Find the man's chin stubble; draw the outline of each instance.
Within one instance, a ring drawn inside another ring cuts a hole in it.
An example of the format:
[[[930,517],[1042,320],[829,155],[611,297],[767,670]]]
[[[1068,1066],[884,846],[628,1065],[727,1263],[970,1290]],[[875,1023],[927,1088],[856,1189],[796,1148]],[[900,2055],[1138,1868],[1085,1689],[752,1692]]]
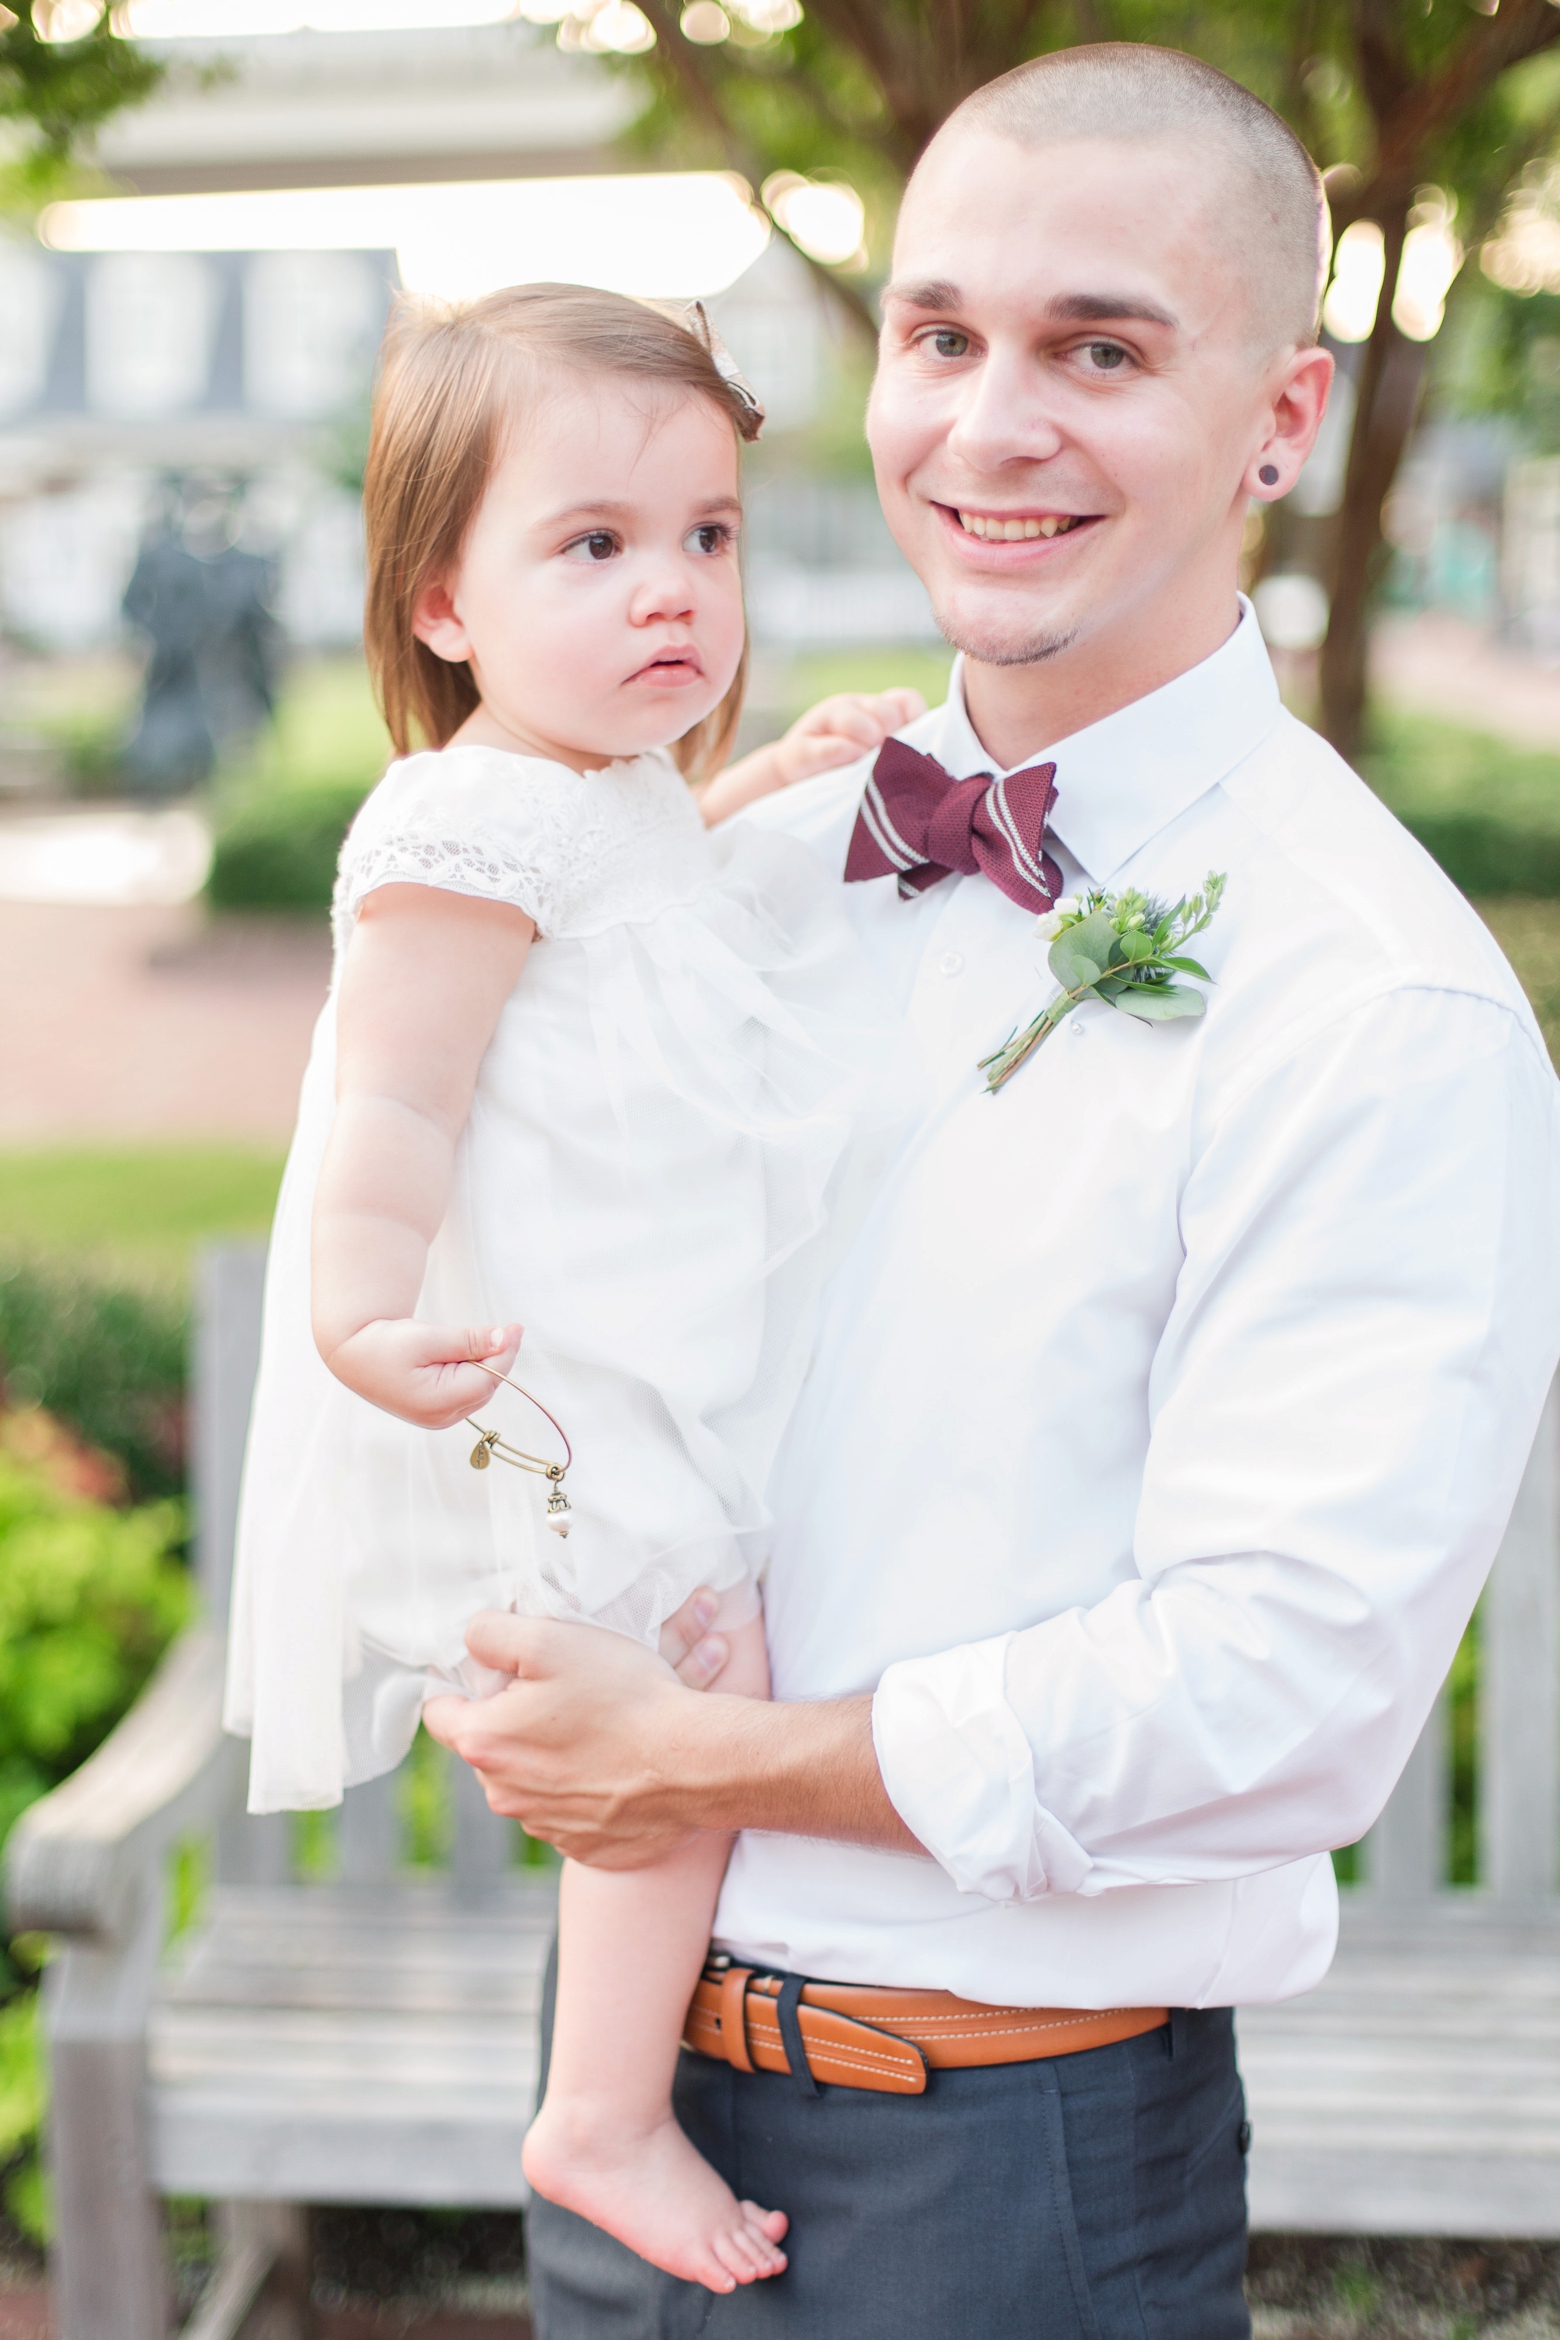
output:
[[[1044,663],[1068,649],[1078,638],[1079,629],[1075,627],[1060,633],[1029,635],[964,623],[935,611],[940,631],[952,647],[974,661],[995,667],[1013,667]]]

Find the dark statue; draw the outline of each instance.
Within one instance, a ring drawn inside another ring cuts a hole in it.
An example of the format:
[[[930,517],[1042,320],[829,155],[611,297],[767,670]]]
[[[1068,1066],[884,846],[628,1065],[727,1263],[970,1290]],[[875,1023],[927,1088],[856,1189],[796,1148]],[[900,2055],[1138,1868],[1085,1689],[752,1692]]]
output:
[[[209,777],[224,749],[247,738],[269,718],[274,705],[281,633],[269,605],[275,582],[275,563],[234,543],[237,490],[171,481],[155,528],[141,552],[122,601],[125,616],[152,639],[139,720],[123,752],[120,769],[129,792],[161,797],[184,793]]]

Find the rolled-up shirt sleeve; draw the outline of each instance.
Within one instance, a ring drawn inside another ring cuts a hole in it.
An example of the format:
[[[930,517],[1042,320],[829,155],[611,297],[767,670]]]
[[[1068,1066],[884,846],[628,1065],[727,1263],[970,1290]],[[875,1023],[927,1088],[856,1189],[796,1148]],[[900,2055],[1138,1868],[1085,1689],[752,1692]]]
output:
[[[962,1890],[1000,1901],[1237,1877],[1357,1840],[1379,1812],[1425,1721],[1504,1531],[1560,1345],[1560,1092],[1529,1028],[1497,1000],[1424,986],[1393,990],[1344,1014],[1238,1090],[1194,1150],[1181,1201],[1182,1272],[1149,1380],[1149,1443],[1129,1576],[1096,1605],[887,1670],[873,1702],[876,1749],[888,1793],[906,1823]]]

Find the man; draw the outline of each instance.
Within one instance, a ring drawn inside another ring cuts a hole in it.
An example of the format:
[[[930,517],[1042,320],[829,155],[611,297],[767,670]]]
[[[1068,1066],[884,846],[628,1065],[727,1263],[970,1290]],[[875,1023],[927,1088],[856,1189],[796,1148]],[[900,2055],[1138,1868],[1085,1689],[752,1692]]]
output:
[[[775,1703],[700,1695],[630,1645],[514,1617],[478,1620],[472,1647],[518,1679],[498,1700],[435,1717],[502,1810],[585,1861],[648,1861],[700,1826],[743,1829],[716,1921],[726,1968],[682,2064],[679,2117],[735,2188],[790,2212],[789,2271],[719,2301],[669,2281],[544,2202],[531,2217],[539,2340],[765,2333],[822,2340],[1235,2340],[1244,2333],[1244,2128],[1230,2008],[1313,1986],[1332,1956],[1337,1906],[1328,1852],[1368,1827],[1413,1745],[1501,1536],[1560,1344],[1557,1088],[1521,993],[1475,916],[1330,749],[1284,713],[1235,569],[1247,503],[1291,488],[1319,426],[1331,362],[1314,344],[1323,212],[1316,172],[1281,122],[1225,78],[1176,53],[1112,46],[1049,56],[978,92],[938,134],[905,194],[868,429],[885,510],[961,657],[946,705],[908,727],[904,752],[771,798],[760,812],[814,847],[904,1002],[918,1076],[917,1122],[832,1289],[778,1474],[767,1606]],[[993,1096],[976,1066],[1055,992],[1034,914],[1062,892],[1189,896],[1212,871],[1228,885],[1205,935],[1207,1016],[1155,1025],[1090,1000]],[[814,2041],[829,1994],[741,1981],[740,1970],[837,1984],[883,2059],[936,2039],[919,2093],[860,2085]],[[707,1679],[720,1650],[700,1645],[682,1672]]]

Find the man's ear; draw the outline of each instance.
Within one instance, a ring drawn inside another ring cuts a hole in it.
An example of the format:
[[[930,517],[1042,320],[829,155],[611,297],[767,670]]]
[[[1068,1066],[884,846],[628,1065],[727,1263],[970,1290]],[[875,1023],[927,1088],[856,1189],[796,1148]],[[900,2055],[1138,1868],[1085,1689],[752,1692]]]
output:
[[[440,657],[452,663],[467,662],[471,656],[470,641],[445,585],[441,582],[426,586],[415,604],[412,619],[412,633]]]
[[[1266,433],[1248,463],[1244,485],[1245,493],[1261,501],[1275,501],[1292,490],[1300,470],[1311,451],[1325,413],[1334,372],[1334,359],[1329,352],[1315,346],[1293,352],[1277,370]]]

